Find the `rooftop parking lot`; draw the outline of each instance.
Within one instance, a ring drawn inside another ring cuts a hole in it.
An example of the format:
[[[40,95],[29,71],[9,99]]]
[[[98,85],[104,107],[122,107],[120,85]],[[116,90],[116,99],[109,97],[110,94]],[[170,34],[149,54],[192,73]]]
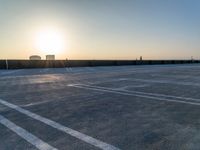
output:
[[[99,67],[56,68],[54,69],[36,69],[0,70],[0,150],[84,150],[94,150],[98,149],[111,150],[135,150],[133,149],[141,150],[146,149],[154,150],[158,149],[175,150],[198,150],[200,146],[200,67],[199,64],[165,65],[131,66]]]

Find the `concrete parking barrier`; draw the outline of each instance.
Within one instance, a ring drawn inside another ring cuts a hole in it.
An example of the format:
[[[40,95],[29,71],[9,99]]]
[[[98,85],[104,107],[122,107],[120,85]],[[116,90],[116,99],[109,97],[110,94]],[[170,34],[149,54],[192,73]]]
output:
[[[71,67],[75,67],[100,66],[112,66],[131,65],[147,65],[172,64],[183,64],[200,63],[200,60],[0,60],[0,69],[16,69],[35,68],[58,68]]]

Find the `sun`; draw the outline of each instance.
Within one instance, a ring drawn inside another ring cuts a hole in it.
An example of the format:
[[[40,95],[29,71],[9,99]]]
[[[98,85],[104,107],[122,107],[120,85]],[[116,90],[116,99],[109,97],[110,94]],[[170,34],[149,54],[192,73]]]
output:
[[[36,48],[42,52],[46,54],[58,54],[62,52],[64,48],[64,40],[62,34],[58,31],[54,29],[45,29],[41,30],[41,31],[37,33],[36,38]]]

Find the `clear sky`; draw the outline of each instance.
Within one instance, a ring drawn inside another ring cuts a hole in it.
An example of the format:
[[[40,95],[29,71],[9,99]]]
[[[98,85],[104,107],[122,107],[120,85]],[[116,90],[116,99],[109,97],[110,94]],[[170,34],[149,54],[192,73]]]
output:
[[[0,0],[0,59],[8,58],[9,59],[25,59],[34,54],[40,55],[44,58],[45,54],[55,53],[57,59],[135,59],[142,55],[146,59],[188,59],[192,56],[196,58],[200,59],[200,0]],[[55,33],[55,40],[53,37],[49,43],[41,40],[41,36],[48,36],[48,30]],[[47,50],[41,50],[41,47],[49,46],[44,44],[53,44],[54,49],[52,53]],[[58,44],[56,46],[53,41]],[[39,47],[37,41],[39,41]]]

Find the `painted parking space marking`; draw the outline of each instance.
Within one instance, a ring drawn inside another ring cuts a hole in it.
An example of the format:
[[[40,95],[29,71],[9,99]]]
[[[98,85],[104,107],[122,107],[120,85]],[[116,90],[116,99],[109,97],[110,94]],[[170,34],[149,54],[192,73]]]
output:
[[[8,75],[22,71],[24,69],[18,69],[20,70],[15,70],[2,72],[1,71],[0,75]]]
[[[1,99],[0,98],[0,103],[19,112],[28,116],[32,118],[50,126],[56,129],[74,137],[87,143],[94,146],[99,148],[103,150],[120,150],[120,149],[114,146],[101,141],[85,134],[79,132],[70,128],[60,124],[47,118],[41,116],[37,114],[33,113],[18,106],[10,103]]]
[[[57,149],[48,144],[37,137],[24,129],[18,126],[6,118],[1,115],[0,116],[0,124],[4,125],[6,127],[14,132],[22,138],[24,139],[31,144],[40,150],[57,150]]]
[[[163,94],[154,93],[146,92],[135,91],[123,90],[117,90],[117,88],[111,88],[98,86],[83,84],[68,84],[68,86],[81,86],[93,88],[102,89],[120,92],[124,92],[126,94],[140,94],[150,96],[160,97],[171,98],[181,100],[189,101],[193,101],[200,102],[200,99],[193,98],[187,97],[175,96]]]
[[[106,92],[118,94],[129,96],[133,96],[145,98],[150,99],[162,101],[174,102],[179,103],[194,105],[196,105],[200,106],[200,99],[188,98],[172,96],[168,95],[166,95],[160,96],[163,94],[157,94],[153,95],[153,93],[147,94],[149,93],[141,92],[134,92],[120,91],[115,89],[109,88],[100,87],[96,86],[91,86],[83,84],[69,84],[68,86],[79,88],[91,90]],[[183,100],[181,100],[181,98],[185,99]]]
[[[152,80],[148,79],[139,79],[133,78],[135,79],[128,79],[131,81],[136,81],[149,83],[153,83],[166,84],[174,84],[178,85],[193,86],[200,86],[200,84],[199,83],[189,82],[181,82],[170,80],[154,80],[150,79]]]

